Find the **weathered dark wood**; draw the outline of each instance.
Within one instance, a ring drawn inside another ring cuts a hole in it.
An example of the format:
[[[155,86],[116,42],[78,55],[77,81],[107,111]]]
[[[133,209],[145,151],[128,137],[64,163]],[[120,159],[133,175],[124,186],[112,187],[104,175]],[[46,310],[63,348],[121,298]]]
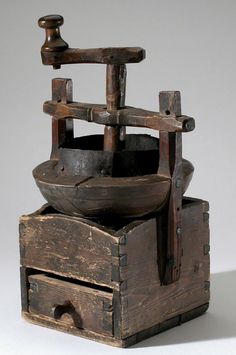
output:
[[[163,284],[169,284],[178,280],[180,276],[181,268],[181,259],[182,251],[181,240],[182,228],[181,223],[182,195],[183,172],[182,155],[182,137],[181,132],[168,133],[163,130],[160,134],[160,157],[158,174],[171,179],[171,186],[168,210],[168,218],[166,222],[168,225],[166,236],[163,229],[163,237],[166,241],[165,256],[166,259],[165,268],[162,280]],[[160,106],[160,111],[162,114],[173,115],[181,115],[181,106],[180,91],[172,92],[161,92],[159,96]]]
[[[68,328],[73,327],[83,329],[87,329],[94,332],[112,336],[113,333],[112,318],[113,313],[112,308],[112,293],[109,293],[54,278],[46,276],[42,274],[29,276],[29,281],[30,285],[29,292],[29,313],[43,316],[55,319],[59,322],[66,324]],[[104,309],[104,303],[111,306]],[[104,319],[105,323],[106,327],[104,327]]]
[[[59,15],[50,15],[42,17],[38,20],[38,25],[42,28],[44,28],[46,33],[46,38],[44,43],[41,49],[41,51],[45,52],[49,51],[50,52],[59,52],[64,50],[68,48],[68,44],[62,39],[60,35],[60,31],[59,27],[63,25],[64,21],[63,17]]]
[[[59,150],[59,156],[58,173],[62,175],[68,175],[72,176],[76,175],[83,176],[100,176],[125,177],[151,174],[155,174],[157,170],[159,157],[158,144],[158,139],[148,135],[126,135],[126,140],[120,143],[122,149],[115,152],[106,151],[102,150],[104,135],[94,135],[75,138],[66,144],[62,145]]]
[[[73,131],[73,120],[71,119],[64,120],[58,119],[54,116],[52,119],[52,144],[51,159],[59,159],[58,151],[59,147],[64,143],[73,139],[74,134]],[[72,79],[52,79],[52,100],[56,102],[61,102],[66,103],[71,102],[73,98],[72,87]]]
[[[90,216],[109,214],[128,216],[135,215],[142,215],[149,212],[156,211],[165,199],[165,193],[168,194],[169,179],[164,181],[154,174],[157,170],[158,162],[158,158],[157,141],[153,137],[128,135],[125,145],[125,151],[117,152],[113,159],[111,152],[99,152],[100,148],[99,137],[78,138],[76,142],[72,144],[66,145],[59,149],[61,159],[59,163],[53,161],[44,163],[35,169],[33,173],[38,185],[46,199],[58,210],[71,214],[82,214]],[[182,194],[191,179],[193,171],[191,163],[183,160],[184,176]],[[106,177],[106,175],[118,177],[120,172],[125,175],[116,179]],[[147,149],[141,153],[140,148]],[[91,146],[92,150],[86,150]]]
[[[107,110],[108,112],[122,108],[124,108],[125,102],[126,80],[126,68],[125,64],[121,65],[108,64],[107,66],[106,77],[106,92]]]
[[[21,264],[29,268],[51,272],[65,277],[78,279],[93,283],[111,287],[116,287],[112,281],[111,272],[111,249],[113,244],[117,243],[117,238],[107,229],[97,225],[91,221],[89,221],[59,214],[50,214],[43,215],[43,210],[39,214],[28,216],[22,216],[20,222],[21,228],[24,229],[24,233],[20,235],[20,244]]]
[[[29,284],[28,277],[37,273],[39,272],[35,269],[30,268],[23,266],[21,266],[20,269],[20,274],[21,294],[21,306],[22,312],[28,312],[28,307],[29,303],[28,294]],[[20,241],[23,236],[25,232],[25,228],[23,224],[20,224]],[[45,208],[41,209],[44,210],[44,209]]]
[[[181,99],[180,92],[178,91],[161,91],[159,94],[159,98],[160,112],[164,114],[169,115],[181,116]]]
[[[53,318],[46,317],[42,315],[37,315],[26,312],[23,312],[22,315],[24,319],[34,324],[64,332],[78,336],[95,341],[107,344],[108,345],[119,347],[125,347],[124,342],[120,339],[115,338],[110,336],[99,333],[96,333],[87,329],[82,329],[71,326],[69,328],[68,325],[62,322],[58,322],[58,321],[53,319]]]
[[[28,278],[29,272],[27,268],[23,266],[21,266],[20,269],[20,274],[21,292],[21,305],[22,311],[28,312],[28,286],[29,288]],[[22,229],[22,224],[21,227]],[[21,233],[23,233],[22,231]]]
[[[33,252],[36,257],[34,250],[42,250],[44,254],[38,254],[37,263],[42,259],[47,259],[56,268],[46,267],[55,275],[47,277],[40,275],[28,277],[31,281],[30,302],[30,313],[24,312],[25,317],[34,322],[75,334],[87,337],[122,347],[129,346],[149,336],[153,335],[189,320],[205,312],[208,306],[209,296],[209,287],[205,287],[209,280],[209,254],[204,253],[204,245],[209,244],[209,222],[203,217],[209,207],[204,201],[192,199],[184,199],[182,222],[182,240],[183,250],[182,267],[179,282],[166,286],[161,286],[158,270],[157,255],[157,233],[158,217],[150,219],[133,221],[116,232],[110,231],[115,241],[110,248],[112,270],[112,292],[104,292],[108,297],[105,302],[99,302],[98,320],[104,319],[100,325],[104,329],[91,334],[91,323],[87,323],[86,329],[82,329],[83,317],[87,318],[90,299],[84,297],[82,303],[77,293],[83,287],[93,295],[105,291],[99,291],[91,284],[87,286],[81,285],[81,277],[78,278],[78,285],[73,279],[76,273],[75,269],[69,278],[65,281],[57,277],[55,272],[59,269],[49,254],[54,251],[54,258],[60,253],[64,268],[73,266],[73,248],[66,248],[70,245],[72,238],[66,241],[71,232],[72,226],[67,223],[60,226],[54,218],[59,215],[47,215],[46,211],[49,207],[42,209],[40,218],[37,213],[27,218],[38,219],[38,225],[31,224],[22,227],[24,237],[21,243],[27,243],[24,248],[29,248],[28,254],[31,258]],[[43,247],[43,241],[49,227],[41,231],[41,237],[36,235],[40,228],[44,228],[45,220],[48,216],[58,227],[58,231],[54,230],[50,226],[53,237],[53,244],[46,238],[48,242]],[[81,229],[80,224],[77,224],[77,235],[84,234]],[[93,250],[92,246],[84,238],[83,249],[87,245]],[[63,253],[70,256],[70,262],[68,267],[68,259],[63,260]],[[99,259],[95,256],[93,261],[94,269]],[[76,309],[76,304],[80,305],[77,317],[74,313]],[[60,251],[62,243],[64,235],[64,251]],[[114,335],[109,334],[112,328],[113,323]],[[97,298],[92,296],[93,302],[97,303]],[[104,256],[104,252],[98,251],[99,255]],[[80,219],[70,217],[74,220],[80,221]],[[113,322],[110,316],[113,311]],[[35,268],[40,266],[34,263]],[[36,244],[30,244],[34,240]],[[109,333],[108,337],[103,335]]]
[[[207,303],[188,312],[186,312],[179,316],[177,316],[142,331],[136,334],[124,339],[119,339],[102,335],[83,329],[83,330],[76,328],[72,327],[68,328],[65,324],[57,322],[49,318],[41,316],[33,315],[29,313],[23,312],[23,316],[26,320],[38,325],[39,325],[65,332],[82,337],[93,340],[110,345],[118,347],[125,348],[133,345],[148,338],[167,330],[180,325],[185,322],[181,318],[190,320],[200,316],[206,312],[210,304]]]
[[[57,210],[67,214],[80,215],[91,217],[102,216],[100,215],[127,217],[141,216],[158,210],[165,203],[169,193],[170,185],[170,180],[154,174],[132,177],[119,177],[115,178],[109,177],[102,177],[58,176],[55,170],[56,165],[55,161],[47,161],[34,169],[33,173],[37,184],[42,194],[49,203],[53,205]]]
[[[43,65],[54,65],[58,66],[64,64],[82,64],[86,63],[109,64],[116,64],[137,63],[141,61],[145,58],[145,49],[138,47],[121,47],[123,48],[115,47],[109,48],[99,48],[81,49],[77,49],[68,48],[63,51],[54,53],[53,51],[41,51]]]
[[[21,287],[22,291],[22,314],[32,322],[117,346],[125,347],[187,321],[205,312],[208,306],[210,285],[209,276],[209,206],[207,202],[183,197],[193,174],[193,165],[182,158],[182,133],[194,130],[194,119],[181,114],[180,95],[178,91],[160,92],[160,113],[125,106],[126,63],[140,62],[145,56],[144,50],[138,47],[128,48],[71,49],[61,37],[59,27],[64,23],[60,15],[51,15],[39,19],[39,26],[46,30],[46,39],[41,51],[43,63],[58,69],[62,64],[79,63],[107,63],[106,86],[106,105],[99,105],[73,102],[71,79],[54,79],[52,83],[52,100],[44,103],[44,111],[52,116],[52,158],[35,168],[33,174],[40,191],[49,203],[31,215],[20,217]],[[73,137],[73,118],[105,125],[104,136]],[[125,126],[145,127],[160,131],[160,139],[143,135],[126,135]]]
[[[106,74],[106,91],[107,111],[111,112],[118,109],[124,108],[125,102],[126,78],[126,68],[125,64],[121,65],[108,64]],[[111,152],[117,151],[120,137],[123,142],[125,139],[125,127],[121,127],[117,126],[105,126],[104,135],[104,150],[107,151],[113,151]]]
[[[125,47],[121,48],[117,47],[111,48],[104,48],[82,49],[77,48],[75,49],[68,48],[68,44],[61,38],[59,27],[63,25],[64,21],[63,17],[59,15],[49,15],[40,18],[38,21],[38,25],[46,30],[46,38],[41,50],[42,62],[46,65],[53,65],[54,69],[59,69],[62,64],[87,63],[115,64],[136,63],[142,61],[145,57],[145,49],[138,47]]]
[[[168,224],[167,235],[165,235],[163,228],[163,237],[166,241],[166,265],[163,277],[163,283],[167,284],[178,280],[180,274],[182,249],[181,248],[181,217],[182,195],[183,174],[182,153],[182,140],[181,133],[174,133],[160,132],[160,151],[162,155],[160,153],[160,160],[158,172],[161,176],[170,177],[171,179],[171,186],[166,224]]]
[[[72,175],[66,176],[59,174],[60,164],[56,161],[51,160],[43,163],[34,169],[33,174],[37,184],[41,192],[47,201],[60,211],[67,214],[82,215],[90,217],[102,215],[108,215],[128,217],[135,216],[141,216],[158,210],[166,201],[168,197],[171,183],[170,179],[153,174],[139,176],[123,177],[117,177],[115,178],[106,176],[100,177],[84,176]],[[183,185],[181,190],[183,194],[191,179],[194,170],[188,161],[183,162],[184,172]]]
[[[197,317],[198,317],[206,312],[209,306],[208,302],[204,305],[197,307],[190,311],[186,312],[179,316],[174,317],[168,320],[158,324],[154,326],[139,332],[134,335],[127,338],[123,340],[123,344],[122,347],[126,347],[131,346],[152,336],[153,336],[170,329],[176,326],[178,326],[185,322],[185,319],[191,320]]]
[[[113,152],[117,151],[119,141],[120,133],[119,126],[105,126],[104,133],[104,151]]]
[[[120,248],[120,255],[127,254],[127,265],[119,267],[120,273],[120,282],[127,281],[127,289],[121,292],[121,303],[123,302],[120,331],[123,339],[125,338],[164,321],[209,302],[209,288],[205,288],[205,281],[209,281],[209,254],[204,254],[203,245],[209,242],[209,223],[203,220],[204,208],[204,202],[200,200],[185,199],[182,212],[182,243],[183,251],[181,271],[179,280],[169,285],[162,286],[159,277],[157,258],[157,241],[159,237],[157,230],[157,226],[159,218],[150,219],[145,222],[134,225],[132,229],[118,231],[116,235],[125,235],[125,243]]]
[[[182,242],[181,244],[182,224],[182,189],[183,177],[182,154],[182,137],[180,132],[176,133],[173,133],[173,137],[170,137],[170,140],[173,139],[172,143],[173,145],[172,150],[175,156],[173,161],[172,183],[169,202],[168,225],[167,253],[167,267],[166,267],[164,280],[165,284],[171,283],[176,281],[179,279],[181,270]]]
[[[140,127],[149,128],[162,131],[175,132],[188,132],[193,130],[195,126],[193,117],[183,116],[163,115],[158,112],[149,111],[142,109],[129,107],[109,113],[104,106],[106,105],[101,105],[82,103],[77,103],[75,102],[67,104],[60,103],[56,103],[52,101],[46,101],[44,104],[43,109],[45,113],[58,118],[73,118],[105,125],[133,126]]]

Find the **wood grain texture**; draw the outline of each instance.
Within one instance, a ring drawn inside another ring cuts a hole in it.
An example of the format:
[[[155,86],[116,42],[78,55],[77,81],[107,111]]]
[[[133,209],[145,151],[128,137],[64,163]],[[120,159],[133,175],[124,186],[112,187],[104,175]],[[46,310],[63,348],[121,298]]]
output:
[[[130,223],[115,232],[110,230],[111,235],[106,240],[103,236],[104,248],[99,249],[98,254],[102,253],[102,257],[107,268],[111,266],[109,276],[112,280],[110,284],[99,282],[99,285],[110,286],[109,298],[114,298],[112,303],[114,338],[106,337],[88,330],[83,330],[54,319],[51,314],[39,314],[31,308],[33,313],[25,316],[37,323],[115,345],[124,347],[189,320],[205,312],[209,301],[209,239],[208,202],[189,198],[185,198],[183,208],[183,252],[181,277],[176,283],[166,286],[161,286],[158,267],[158,217],[145,220],[137,220]],[[30,216],[31,224],[23,217],[21,228],[21,252],[23,265],[28,266],[27,257],[23,254],[28,252],[28,258],[34,261],[31,266],[42,270],[45,268],[54,273],[55,282],[62,281],[56,279],[60,268],[55,251],[68,258],[61,263],[62,269],[73,268],[73,250],[69,248],[67,243],[71,242],[68,220],[61,226],[55,218],[59,215],[54,213],[51,217],[52,222],[56,222],[58,229],[49,225],[51,232],[54,237],[53,242],[46,243],[45,234],[41,230],[41,237],[36,236],[50,211],[50,207],[46,206],[40,210],[40,219],[37,212]],[[67,301],[73,303],[68,296],[55,301],[54,293],[58,294],[54,287],[51,299],[56,305],[69,307]],[[63,284],[66,295],[70,289],[67,283],[73,286],[72,274],[64,272],[63,276],[69,278]],[[79,269],[73,271],[73,277],[83,281]],[[110,330],[109,316],[104,318],[105,331]],[[94,255],[94,270],[97,263],[100,271],[99,262],[101,255]],[[38,295],[38,300],[48,296],[48,292],[44,291],[44,296]],[[109,265],[104,253],[108,247]],[[89,240],[84,239],[83,249],[89,244]],[[98,284],[94,277],[85,280]],[[93,292],[98,291],[90,284],[88,288]],[[48,264],[43,266],[37,263],[42,260]],[[103,273],[98,273],[100,280],[104,279]],[[69,217],[70,223],[73,219],[78,222],[78,218]],[[109,301],[104,308],[110,310]],[[66,322],[71,318],[64,315]],[[77,242],[80,234],[77,229]],[[98,240],[95,245],[100,248]],[[38,219],[38,226],[34,219]],[[114,243],[109,244],[111,238]],[[36,276],[29,276],[31,280]],[[47,313],[41,309],[40,313]],[[86,258],[91,259],[87,253]]]
[[[112,64],[108,64],[106,71],[106,97],[107,111],[111,112],[115,110],[124,108],[125,104],[126,82],[126,75],[127,73],[125,64],[118,65]],[[123,142],[125,139],[125,126],[121,127],[117,125],[115,126],[105,126],[104,133],[104,150],[113,152],[118,150],[119,142],[120,138]]]
[[[107,152],[107,151],[112,152],[116,152],[118,148],[120,133],[120,131],[119,126],[105,126],[104,131],[104,151]]]
[[[65,176],[65,175],[94,176],[92,177],[99,176],[126,177],[153,174],[157,172],[159,156],[158,145],[158,139],[148,135],[141,135],[127,134],[124,141],[119,144],[119,150],[116,152],[106,152],[102,150],[104,137],[103,135],[91,135],[75,138],[66,144],[62,145],[59,150],[59,155],[58,174]]]
[[[160,142],[160,158],[158,172],[160,175],[171,178],[171,186],[168,204],[168,214],[166,222],[168,226],[166,234],[162,233],[166,244],[165,251],[165,263],[161,262],[164,266],[163,275],[161,281],[164,284],[171,284],[179,279],[181,270],[182,241],[182,195],[183,173],[182,144],[182,132],[176,132],[172,133],[163,131],[159,134]],[[160,112],[163,114],[179,116],[181,115],[181,99],[179,91],[168,91],[166,92],[160,92],[159,99]]]
[[[199,316],[207,310],[210,296],[209,265],[209,204],[205,201],[183,197],[193,174],[193,165],[182,158],[182,132],[191,132],[195,127],[194,119],[181,114],[181,99],[179,91],[166,91],[159,94],[160,112],[146,110],[125,105],[126,77],[126,63],[137,63],[145,59],[145,52],[141,47],[73,49],[61,38],[60,29],[65,19],[59,15],[50,15],[39,18],[38,25],[46,31],[46,38],[41,50],[42,64],[51,65],[58,70],[63,64],[90,63],[106,64],[106,105],[80,103],[72,100],[72,80],[56,78],[52,82],[52,100],[44,102],[44,112],[52,116],[52,148],[50,160],[34,168],[33,175],[42,194],[49,203],[31,215],[20,217],[20,239],[22,314],[31,322],[121,347],[126,347]],[[85,137],[74,139],[73,119],[105,125],[104,138]],[[126,126],[147,128],[159,131],[159,140],[145,137],[126,135]]]
[[[122,248],[122,254],[127,254],[127,266],[120,266],[120,279],[127,282],[127,289],[122,293],[121,300],[122,317],[121,326],[121,337],[124,338],[141,331],[144,329],[173,317],[209,302],[209,287],[207,287],[209,280],[209,254],[204,254],[204,245],[209,242],[209,227],[207,222],[203,220],[204,208],[204,203],[200,201],[185,201],[182,212],[182,244],[183,250],[181,274],[179,281],[167,286],[161,286],[159,276],[157,259],[158,255],[157,250],[157,243],[155,239],[155,232],[157,229],[158,220],[152,219],[136,227],[126,235],[126,243]]]
[[[35,324],[65,332],[92,340],[107,344],[108,345],[124,348],[131,346],[150,337],[172,328],[180,325],[185,322],[195,318],[203,314],[207,311],[209,305],[208,303],[189,311],[184,313],[180,315],[158,324],[154,326],[139,332],[127,338],[123,339],[118,339],[114,337],[111,337],[89,331],[89,330],[72,327],[68,328],[65,324],[58,322],[48,317],[34,315],[27,312],[22,312],[22,316],[28,321]]]
[[[68,327],[68,325],[62,322],[57,321],[52,318],[41,315],[32,314],[27,312],[22,312],[22,315],[24,319],[36,325],[38,325],[49,328],[59,331],[67,333],[84,338],[102,343],[106,343],[104,344],[117,347],[125,347],[125,343],[120,339],[115,338],[110,336],[99,333],[97,333],[87,329],[80,329],[73,326]]]
[[[53,214],[45,216],[41,215],[23,216],[20,221],[21,225],[20,244],[21,264],[28,267],[55,273],[56,274],[71,278],[79,279],[106,286],[115,287],[115,285],[112,281],[111,272],[111,249],[113,244],[117,243],[117,238],[108,231],[92,222],[79,219],[67,216]]]
[[[61,119],[57,119],[54,115],[52,118],[52,140],[51,159],[58,159],[59,155],[58,150],[61,145],[71,140],[74,136],[73,123],[72,119],[65,120]],[[72,79],[62,79],[58,78],[52,80],[52,100],[56,102],[62,102],[67,103],[73,101],[73,96]]]
[[[125,64],[119,65],[109,64],[107,65],[106,76],[106,98],[107,108],[108,112],[119,109],[120,108],[124,108],[125,104],[126,82],[126,78],[127,72]]]
[[[97,48],[82,49],[78,48],[69,48],[68,44],[63,40],[60,34],[60,27],[63,25],[64,21],[63,17],[59,15],[49,15],[39,18],[38,23],[39,27],[44,28],[46,33],[46,38],[41,50],[41,55],[43,64],[48,65],[53,65],[54,69],[59,69],[62,64],[89,63],[114,64],[137,63],[141,61],[145,58],[145,49],[138,47],[119,47]]]
[[[107,48],[91,48],[87,49],[71,48],[56,52],[47,50],[48,51],[42,50],[41,53],[42,61],[44,65],[53,65],[59,66],[63,64],[82,64],[86,63],[109,64],[116,64],[137,63],[141,61],[145,58],[145,49],[138,47],[109,47]]]
[[[109,216],[132,217],[142,216],[155,211],[162,207],[168,196],[170,185],[170,180],[154,174],[130,177],[119,177],[115,178],[109,177],[94,177],[66,176],[58,175],[56,169],[57,161],[47,161],[34,169],[33,174],[37,184],[42,194],[45,198],[54,208],[63,213],[81,216],[92,217],[104,215]]]
[[[98,290],[60,280],[40,274],[37,275],[29,276],[29,281],[30,285],[29,292],[29,313],[53,318],[60,322],[64,323],[69,327],[74,327],[82,329],[87,329],[99,333],[111,336],[113,332],[112,317],[113,312],[112,305],[112,293],[108,293]],[[58,310],[61,306],[62,311],[55,313],[55,309]]]
[[[25,267],[21,266],[20,269],[20,274],[21,292],[21,307],[22,311],[28,312],[28,292],[29,284],[28,279],[29,273],[29,269],[28,269]]]
[[[148,111],[143,109],[128,107],[119,110],[108,112],[106,107],[103,105],[81,103],[75,102],[66,104],[62,103],[56,103],[52,101],[46,101],[43,106],[43,109],[45,113],[61,119],[72,118],[83,120],[89,122],[93,122],[98,124],[109,125],[131,126],[148,128],[156,130],[161,130],[171,132],[187,132],[192,131],[195,127],[195,123],[193,118],[188,116],[180,116],[176,117],[172,115],[163,115],[158,112]]]
[[[159,98],[160,112],[167,115],[172,115],[181,116],[181,96],[179,91],[161,91],[159,94]]]

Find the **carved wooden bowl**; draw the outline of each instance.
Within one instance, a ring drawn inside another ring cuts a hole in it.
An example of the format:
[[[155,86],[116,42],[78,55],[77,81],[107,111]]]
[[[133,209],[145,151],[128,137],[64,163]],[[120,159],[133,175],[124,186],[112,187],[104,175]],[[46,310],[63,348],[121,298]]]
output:
[[[103,136],[97,135],[77,138],[65,145],[60,148],[60,159],[46,161],[34,169],[33,175],[42,194],[49,203],[57,210],[65,214],[89,217],[109,216],[130,217],[139,217],[156,211],[165,205],[169,195],[171,183],[170,179],[157,175],[159,158],[158,139],[147,135],[126,135],[125,142],[120,143],[119,152],[102,151]],[[186,191],[192,176],[194,168],[189,161],[183,159],[183,176],[182,193]]]

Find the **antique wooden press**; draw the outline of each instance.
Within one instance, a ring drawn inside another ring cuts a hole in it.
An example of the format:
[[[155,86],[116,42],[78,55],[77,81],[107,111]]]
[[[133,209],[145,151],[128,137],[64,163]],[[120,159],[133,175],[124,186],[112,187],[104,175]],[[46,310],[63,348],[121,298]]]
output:
[[[59,28],[63,23],[63,17],[56,15],[40,18],[38,25],[46,30],[46,39],[41,51],[43,64],[59,69],[62,64],[83,63],[97,63],[106,64],[106,105],[100,105],[74,102],[72,96],[72,81],[68,79],[52,79],[52,100],[44,102],[44,112],[52,116],[52,149],[50,159],[34,169],[33,175],[40,190],[48,203],[32,214],[22,216],[20,222],[22,315],[34,323],[117,346],[126,347],[153,335],[185,322],[204,313],[208,309],[209,295],[209,207],[206,201],[193,198],[183,197],[193,174],[193,166],[189,161],[182,159],[182,133],[194,130],[194,119],[181,114],[180,92],[176,91],[159,92],[160,113],[125,106],[126,63],[139,63],[146,57],[143,48],[119,48],[73,49],[61,38]],[[104,135],[93,135],[73,138],[73,119],[105,125]],[[126,126],[144,127],[159,131],[159,139],[146,134],[126,134]]]

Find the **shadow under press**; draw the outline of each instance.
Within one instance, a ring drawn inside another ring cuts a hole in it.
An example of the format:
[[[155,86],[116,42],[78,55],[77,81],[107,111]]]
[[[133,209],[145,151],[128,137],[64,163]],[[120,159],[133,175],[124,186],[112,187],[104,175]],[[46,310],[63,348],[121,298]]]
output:
[[[152,337],[144,341],[133,346],[132,348],[137,348],[159,346],[166,346],[184,343],[236,337],[236,309],[235,305],[236,293],[236,270],[212,274],[211,277],[211,297],[209,310],[203,315],[178,327],[173,328],[170,330]]]

